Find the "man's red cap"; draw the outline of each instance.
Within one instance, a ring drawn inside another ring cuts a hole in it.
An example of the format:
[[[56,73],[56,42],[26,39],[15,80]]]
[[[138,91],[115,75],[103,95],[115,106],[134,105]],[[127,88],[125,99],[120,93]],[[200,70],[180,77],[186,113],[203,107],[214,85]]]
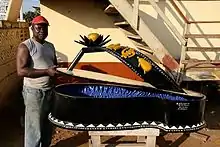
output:
[[[42,24],[42,23],[50,25],[49,24],[49,23],[45,17],[41,16],[38,16],[34,18],[33,17],[32,24]]]

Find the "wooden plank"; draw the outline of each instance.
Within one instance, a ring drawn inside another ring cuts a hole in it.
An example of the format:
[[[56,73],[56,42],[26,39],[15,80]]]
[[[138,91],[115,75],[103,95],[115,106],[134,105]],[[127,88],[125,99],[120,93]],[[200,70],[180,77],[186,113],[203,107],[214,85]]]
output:
[[[142,129],[127,130],[115,131],[89,131],[89,136],[91,136],[91,143],[90,147],[100,147],[100,145],[103,146],[116,146],[117,144],[117,147],[119,146],[124,147],[155,147],[156,145],[156,137],[159,136],[160,132],[160,130],[159,129],[151,128],[146,128]],[[140,139],[135,143],[125,143],[105,144],[101,144],[100,136],[135,136]]]
[[[220,64],[220,60],[182,60],[181,62],[184,64],[192,63],[196,63],[199,64],[197,63],[202,64]]]
[[[137,141],[138,143],[145,142],[146,137],[144,136],[137,136]]]
[[[92,147],[100,147],[101,145],[101,137],[98,135],[92,135],[91,138],[91,143]]]
[[[18,16],[19,18],[20,11],[22,4],[23,0],[10,0],[9,3],[8,8],[6,14],[6,20],[13,22],[17,22]]]
[[[129,39],[142,40],[142,38],[138,35],[127,35],[127,36]]]
[[[106,136],[112,136],[110,135],[119,136],[158,136],[160,131],[159,129],[151,128],[144,128],[142,129],[127,130],[113,131],[89,131],[89,135],[92,136],[94,135],[95,137],[96,135],[103,136],[101,135]]]
[[[203,23],[220,23],[220,21],[189,21],[190,24]]]
[[[142,40],[142,38],[136,33],[137,32],[133,33],[125,29],[121,28],[120,29],[128,38],[138,40]]]
[[[110,6],[109,4],[107,8],[106,6],[106,9],[103,11],[107,14],[119,14],[119,13],[115,8],[114,6],[110,4]]]
[[[115,22],[114,25],[116,26],[120,26],[118,27],[123,26],[129,26],[129,23],[127,21],[124,21],[120,22]]]
[[[220,34],[185,34],[185,38],[220,38]]]
[[[73,69],[73,71],[67,71],[67,69],[65,68],[59,68],[56,70],[62,74],[69,76],[85,78],[86,79],[90,79],[94,80],[110,82],[119,84],[132,85],[141,86],[152,87],[152,88],[155,87],[150,84],[145,82],[133,80],[121,77],[105,74],[89,71],[77,69]]]
[[[146,147],[146,144],[144,143],[118,143],[114,144],[101,144],[101,147]],[[150,146],[148,147],[152,147],[154,146]]]
[[[147,136],[146,143],[146,147],[155,147],[156,145],[156,137],[154,136]]]
[[[140,50],[147,52],[153,55],[153,52],[149,47],[141,45],[136,45],[136,47]],[[154,60],[156,62],[161,62],[159,61],[158,60],[158,59],[156,61]],[[156,57],[155,56],[155,58],[156,58]]]
[[[197,68],[204,69],[204,70],[209,68],[218,69],[219,71],[220,66],[210,65],[202,66],[204,65],[196,65],[198,66],[190,67],[191,68]],[[189,67],[186,67],[186,69],[189,69]]]
[[[220,47],[187,47],[187,51],[220,51]]]

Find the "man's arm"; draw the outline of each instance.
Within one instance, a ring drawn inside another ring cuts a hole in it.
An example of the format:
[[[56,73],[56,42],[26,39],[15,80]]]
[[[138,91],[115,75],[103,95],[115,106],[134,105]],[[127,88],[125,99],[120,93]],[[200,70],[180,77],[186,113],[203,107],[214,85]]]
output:
[[[28,49],[25,44],[20,44],[18,48],[16,57],[17,71],[18,76],[25,77],[36,78],[44,76],[48,76],[49,75],[48,73],[48,69],[36,69],[28,68],[29,60],[30,62],[30,57]]]
[[[58,66],[58,62],[57,59],[55,46],[52,44],[53,49],[54,53],[54,65]]]
[[[56,54],[55,53],[54,60],[54,65],[58,66],[58,63]]]

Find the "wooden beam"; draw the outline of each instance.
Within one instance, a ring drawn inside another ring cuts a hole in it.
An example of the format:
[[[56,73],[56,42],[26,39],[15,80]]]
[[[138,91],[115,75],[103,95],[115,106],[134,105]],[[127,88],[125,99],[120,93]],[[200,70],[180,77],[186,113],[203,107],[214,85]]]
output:
[[[187,51],[220,51],[220,47],[187,47]]]
[[[220,21],[189,21],[190,24],[203,23],[220,23]]]
[[[220,34],[185,34],[185,38],[220,38]]]
[[[193,64],[195,63],[196,64],[211,64],[215,65],[216,64],[220,64],[220,60],[194,60],[190,59],[192,60],[183,60],[182,63],[185,64],[190,64],[188,63]]]
[[[114,6],[110,4],[110,5],[107,6],[104,11],[106,14],[119,14],[119,13],[115,8]]]
[[[23,0],[10,0],[9,3],[8,8],[6,14],[6,18],[5,18],[7,21],[16,22],[19,17],[19,15],[21,7]]]

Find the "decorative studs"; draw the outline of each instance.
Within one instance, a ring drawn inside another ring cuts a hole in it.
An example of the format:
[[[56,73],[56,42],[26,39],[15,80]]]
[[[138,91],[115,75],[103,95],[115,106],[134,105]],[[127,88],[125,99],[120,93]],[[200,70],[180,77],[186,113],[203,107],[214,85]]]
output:
[[[190,129],[190,127],[189,126],[185,126],[185,129]]]
[[[72,122],[71,124],[70,122],[65,125],[73,127],[74,126]]]
[[[94,128],[96,127],[92,124],[91,124],[86,127]]]
[[[174,126],[173,126],[169,129],[178,129]]]
[[[141,124],[143,125],[147,125],[149,124],[145,121]]]
[[[63,121],[58,122],[62,125],[65,125]]]
[[[119,123],[119,124],[116,125],[116,127],[122,127],[123,125]]]
[[[137,126],[141,125],[140,124],[136,122],[132,125]]]
[[[57,123],[58,123],[58,119],[54,119],[53,121]]]
[[[131,126],[131,124],[127,123],[123,126]]]
[[[86,127],[82,124],[79,124],[77,125],[75,126],[77,127],[81,127],[79,128]]]
[[[164,127],[163,123],[162,123],[157,126]]]
[[[114,125],[110,124],[109,124],[105,127],[116,127]]]
[[[192,124],[192,128],[195,128],[197,126],[193,125]]]
[[[100,124],[96,127],[101,128],[105,128],[105,126],[101,124]]]
[[[157,125],[154,121],[149,125]]]

